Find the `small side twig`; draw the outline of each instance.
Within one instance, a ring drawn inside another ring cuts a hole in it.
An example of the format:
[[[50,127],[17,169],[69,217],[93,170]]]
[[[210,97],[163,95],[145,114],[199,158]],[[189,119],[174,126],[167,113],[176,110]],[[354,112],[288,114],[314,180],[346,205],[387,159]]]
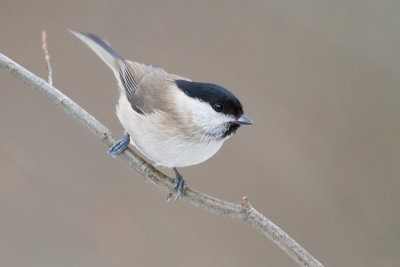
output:
[[[43,29],[41,37],[42,45],[42,49],[44,53],[45,57],[45,62],[46,60],[47,66],[46,64],[48,71],[48,82],[50,85],[51,86],[53,85],[52,70],[51,64],[50,62],[50,58],[47,47],[47,37],[45,29],[44,31]]]
[[[243,196],[242,199],[242,209],[247,209],[249,205],[248,197],[247,196]]]
[[[280,228],[251,206],[246,196],[242,200],[242,205],[232,203],[212,197],[197,191],[187,188],[186,194],[180,198],[191,204],[213,213],[227,215],[233,218],[241,219],[264,234],[267,238],[271,240],[283,251],[301,266],[323,266],[319,261]],[[59,108],[71,116],[90,131],[98,138],[110,147],[116,140],[105,126],[85,110],[57,89],[53,87],[46,82],[4,55],[0,53],[0,67],[38,92]],[[174,180],[158,170],[148,163],[129,148],[119,155],[131,168],[135,170],[146,180],[158,186],[169,193],[174,186]]]

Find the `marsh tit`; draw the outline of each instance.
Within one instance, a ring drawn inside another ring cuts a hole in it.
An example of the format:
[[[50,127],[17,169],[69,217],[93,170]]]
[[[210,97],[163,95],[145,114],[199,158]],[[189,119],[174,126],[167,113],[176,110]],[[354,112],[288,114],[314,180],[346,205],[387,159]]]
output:
[[[185,194],[186,184],[176,168],[198,164],[208,159],[218,151],[224,142],[232,136],[241,125],[250,125],[254,122],[243,114],[243,109],[239,100],[229,91],[221,86],[210,83],[195,82],[183,77],[168,73],[162,68],[124,59],[121,55],[114,50],[107,42],[95,35],[70,30],[70,31],[87,45],[112,69],[117,80],[120,92],[116,113],[122,125],[127,133],[107,151],[114,157],[121,153],[132,143],[138,151],[157,165],[173,168],[175,175],[176,201],[181,194]],[[172,196],[170,192],[168,199]]]

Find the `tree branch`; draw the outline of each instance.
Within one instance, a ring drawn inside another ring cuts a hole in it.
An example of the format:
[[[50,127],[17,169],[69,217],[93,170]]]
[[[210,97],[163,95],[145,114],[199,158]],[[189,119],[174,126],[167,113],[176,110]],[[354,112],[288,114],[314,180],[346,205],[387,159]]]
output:
[[[191,204],[213,213],[227,215],[234,218],[242,219],[261,232],[271,240],[301,266],[324,266],[280,228],[251,206],[248,201],[247,197],[243,197],[241,205],[232,203],[215,198],[188,188],[185,195],[180,198]],[[111,146],[116,140],[108,129],[94,117],[65,95],[42,79],[32,73],[4,55],[0,53],[0,67],[38,92],[56,106],[71,116],[91,132],[108,146]],[[169,192],[173,189],[173,179],[164,174],[153,167],[129,148],[119,155],[131,168],[135,170],[146,180]]]

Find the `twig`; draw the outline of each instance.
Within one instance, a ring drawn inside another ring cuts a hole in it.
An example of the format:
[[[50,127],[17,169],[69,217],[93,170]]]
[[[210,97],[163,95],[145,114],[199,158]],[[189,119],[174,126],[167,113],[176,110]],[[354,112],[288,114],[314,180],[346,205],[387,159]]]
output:
[[[53,84],[52,73],[52,69],[50,61],[50,57],[47,48],[47,38],[45,30],[43,30],[42,33],[42,49],[44,53],[45,57],[45,60],[47,64],[48,74],[48,82],[50,85],[51,87]]]
[[[247,196],[243,196],[242,199],[242,209],[244,209],[248,208],[249,203],[248,198]]]
[[[226,215],[244,220],[252,226],[260,231],[286,253],[301,266],[324,266],[280,228],[251,206],[246,197],[242,201],[243,206],[215,198],[188,188],[185,195],[180,198],[191,204],[213,213]],[[111,132],[101,123],[90,114],[65,95],[42,79],[38,77],[2,54],[0,54],[0,67],[38,92],[59,108],[71,116],[84,126],[109,147],[117,140],[112,137]],[[173,179],[165,175],[128,148],[120,156],[130,167],[138,172],[144,179],[153,183],[169,193],[173,186]]]

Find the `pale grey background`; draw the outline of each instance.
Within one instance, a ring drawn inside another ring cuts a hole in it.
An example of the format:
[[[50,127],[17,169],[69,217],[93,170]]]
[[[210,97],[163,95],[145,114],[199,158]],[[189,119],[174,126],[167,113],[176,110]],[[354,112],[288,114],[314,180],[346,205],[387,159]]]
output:
[[[189,185],[198,190],[226,200],[238,202],[246,194],[255,207],[280,226],[327,266],[398,266],[400,259],[399,243],[400,231],[400,163],[400,90],[400,1],[127,1],[22,1],[0,0],[0,51],[44,78],[47,74],[40,46],[40,30],[47,30],[56,86],[120,135],[123,131],[114,113],[117,92],[113,74],[88,48],[68,32],[68,28],[93,32],[109,40],[120,53],[128,58],[163,67],[167,70],[196,80],[219,83],[234,92],[243,102],[246,113],[254,119],[255,126],[241,129],[211,161],[181,170]],[[108,149],[86,130],[13,77],[0,71],[0,266],[296,266],[293,262],[272,243],[244,223],[204,212],[181,201],[175,204],[165,204],[166,193],[145,182],[120,160],[114,160],[104,152]]]

